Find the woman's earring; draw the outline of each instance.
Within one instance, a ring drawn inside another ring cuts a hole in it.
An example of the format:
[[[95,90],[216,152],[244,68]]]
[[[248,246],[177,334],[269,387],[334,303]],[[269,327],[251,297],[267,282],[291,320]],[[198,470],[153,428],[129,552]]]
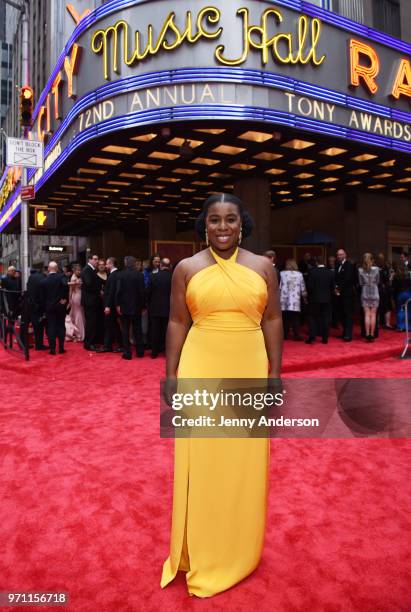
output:
[[[240,246],[242,239],[242,228],[241,226],[239,236],[238,243]]]
[[[207,247],[209,246],[209,242],[207,229],[205,229],[205,238]]]

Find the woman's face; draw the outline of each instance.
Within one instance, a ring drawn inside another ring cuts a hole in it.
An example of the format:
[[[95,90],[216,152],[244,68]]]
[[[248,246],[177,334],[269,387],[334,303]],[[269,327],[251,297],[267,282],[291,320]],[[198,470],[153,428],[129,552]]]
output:
[[[106,265],[104,260],[99,260],[98,265],[98,270],[101,274],[102,273],[106,272]]]
[[[221,250],[228,250],[234,246],[238,245],[241,226],[241,219],[239,211],[235,204],[227,202],[216,202],[209,207],[206,218],[206,226],[209,243],[213,248]]]
[[[78,277],[82,276],[81,275],[81,267],[79,266],[75,266],[74,270],[74,274]]]

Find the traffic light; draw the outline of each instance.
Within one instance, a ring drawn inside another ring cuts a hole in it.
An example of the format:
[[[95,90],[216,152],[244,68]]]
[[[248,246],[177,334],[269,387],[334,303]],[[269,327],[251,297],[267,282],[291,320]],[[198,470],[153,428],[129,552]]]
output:
[[[26,85],[21,88],[20,97],[20,125],[24,127],[31,127],[32,123],[32,117],[34,102],[34,97],[33,90],[30,86]]]
[[[35,207],[34,212],[34,227],[37,229],[44,229],[48,230],[51,229],[55,229],[57,224],[57,216],[55,208]]]

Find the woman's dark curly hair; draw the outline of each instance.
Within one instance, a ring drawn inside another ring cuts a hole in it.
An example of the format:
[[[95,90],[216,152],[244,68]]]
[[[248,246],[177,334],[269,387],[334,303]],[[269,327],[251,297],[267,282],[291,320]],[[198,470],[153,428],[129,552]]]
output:
[[[237,208],[241,217],[242,231],[242,237],[245,238],[251,235],[253,227],[253,221],[250,215],[245,211],[243,202],[239,198],[232,194],[220,193],[222,194],[216,194],[211,196],[204,202],[202,210],[195,223],[195,227],[196,231],[202,240],[205,240],[206,219],[210,206],[218,202],[225,202],[234,204]]]

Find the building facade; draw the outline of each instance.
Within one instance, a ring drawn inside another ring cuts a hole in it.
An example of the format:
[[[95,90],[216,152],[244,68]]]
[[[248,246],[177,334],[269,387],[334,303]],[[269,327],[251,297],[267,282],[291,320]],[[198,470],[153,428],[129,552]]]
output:
[[[133,252],[142,257],[159,248],[176,259],[202,248],[192,229],[202,203],[213,192],[232,191],[244,199],[256,221],[256,231],[246,246],[258,252],[273,245],[285,254],[309,234],[328,234],[330,249],[343,244],[356,260],[366,250],[383,251],[394,259],[400,250],[411,246],[410,172],[411,132],[410,3],[391,0],[319,0],[315,2],[247,0],[229,0],[222,6],[209,6],[198,0],[176,2],[172,12],[164,0],[133,4],[123,0],[98,3],[77,2],[69,11],[62,3],[39,4],[31,22],[31,45],[39,49],[31,72],[36,91],[43,88],[36,105],[32,137],[45,143],[45,169],[28,172],[36,191],[35,205],[57,209],[57,234],[88,236],[88,247],[106,255]],[[0,232],[17,232],[21,206],[18,176],[9,168],[0,185]],[[32,227],[32,245],[40,232]]]

